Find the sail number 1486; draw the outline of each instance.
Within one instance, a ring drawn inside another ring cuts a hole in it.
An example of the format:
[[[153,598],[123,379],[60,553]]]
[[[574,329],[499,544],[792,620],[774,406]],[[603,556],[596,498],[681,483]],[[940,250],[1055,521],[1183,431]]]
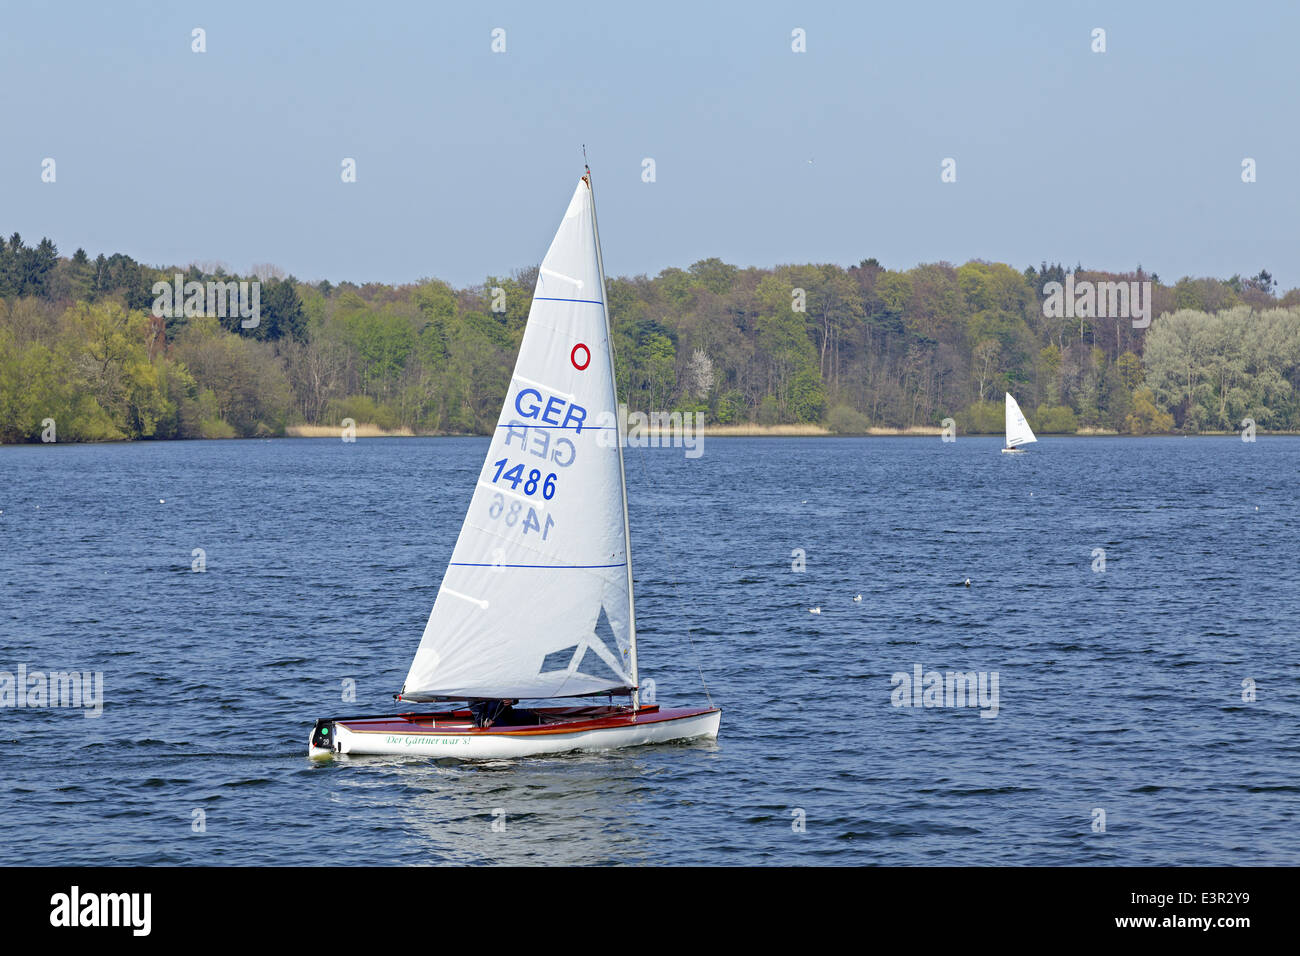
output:
[[[546,475],[544,481],[541,472],[537,469],[532,469],[525,478],[523,464],[519,463],[507,471],[508,459],[503,458],[493,463],[496,469],[492,482],[496,483],[503,479],[511,483],[512,490],[518,492],[522,484],[524,494],[532,496],[541,488],[543,498],[549,500],[555,495],[557,474],[551,473]]]

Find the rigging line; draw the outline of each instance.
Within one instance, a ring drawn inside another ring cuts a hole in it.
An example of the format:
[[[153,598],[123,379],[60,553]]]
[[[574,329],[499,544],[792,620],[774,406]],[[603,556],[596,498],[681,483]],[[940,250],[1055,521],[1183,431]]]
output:
[[[710,708],[714,707],[707,683],[703,673],[702,664],[696,647],[691,634],[694,625],[688,621],[686,635]],[[655,524],[660,543],[662,557],[666,565],[671,569],[666,541],[663,533],[661,520],[656,520]],[[645,461],[646,450],[642,448],[639,454],[635,456],[641,463],[644,478],[657,493],[657,488],[650,477]],[[678,588],[678,582],[670,571],[668,575],[668,580],[675,595],[680,599]],[[626,436],[620,435],[620,441]]]

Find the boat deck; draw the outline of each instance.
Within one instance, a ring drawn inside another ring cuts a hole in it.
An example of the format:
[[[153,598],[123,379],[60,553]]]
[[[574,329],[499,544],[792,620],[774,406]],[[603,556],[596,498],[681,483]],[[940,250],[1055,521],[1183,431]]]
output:
[[[332,723],[342,726],[352,733],[403,734],[464,734],[478,736],[509,734],[522,736],[540,734],[565,733],[602,728],[656,723],[709,712],[710,708],[681,708],[661,709],[656,705],[645,705],[634,714],[627,707],[607,706],[520,708],[512,711],[489,727],[476,727],[468,709],[427,713],[405,713],[390,715],[333,718]]]

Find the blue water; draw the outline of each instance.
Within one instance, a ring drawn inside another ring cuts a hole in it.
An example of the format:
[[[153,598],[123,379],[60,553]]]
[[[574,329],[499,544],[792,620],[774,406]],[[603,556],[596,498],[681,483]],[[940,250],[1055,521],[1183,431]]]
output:
[[[697,461],[671,449],[630,449],[628,467],[642,667],[664,705],[705,702],[689,637],[723,718],[718,742],[484,764],[363,757],[315,765],[305,755],[314,717],[389,710],[416,646],[487,446],[478,438],[0,447],[0,669],[102,671],[107,702],[98,720],[69,709],[0,709],[0,854],[6,863],[259,864],[449,863],[1300,864],[1300,560],[1300,440],[1263,436],[1253,445],[1232,438],[1044,439],[1027,456],[1000,456],[996,439],[709,439]],[[999,673],[998,716],[982,719],[979,707],[893,707],[891,674],[925,670]],[[205,549],[206,573],[192,573],[193,549]],[[341,702],[344,680],[356,681],[356,703]],[[804,549],[806,570],[792,572],[792,550]],[[1257,700],[1243,702],[1244,679],[1255,681]],[[1094,571],[1094,548],[1105,549],[1105,571]]]

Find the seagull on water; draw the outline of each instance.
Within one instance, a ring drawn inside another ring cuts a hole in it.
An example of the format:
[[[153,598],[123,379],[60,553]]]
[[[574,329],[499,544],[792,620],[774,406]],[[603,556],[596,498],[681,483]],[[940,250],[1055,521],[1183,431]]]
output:
[[[809,609],[808,610],[810,614],[815,614],[819,615],[822,613],[820,605]]]
[[[861,603],[862,599],[862,594],[857,594],[853,599],[853,603]]]

